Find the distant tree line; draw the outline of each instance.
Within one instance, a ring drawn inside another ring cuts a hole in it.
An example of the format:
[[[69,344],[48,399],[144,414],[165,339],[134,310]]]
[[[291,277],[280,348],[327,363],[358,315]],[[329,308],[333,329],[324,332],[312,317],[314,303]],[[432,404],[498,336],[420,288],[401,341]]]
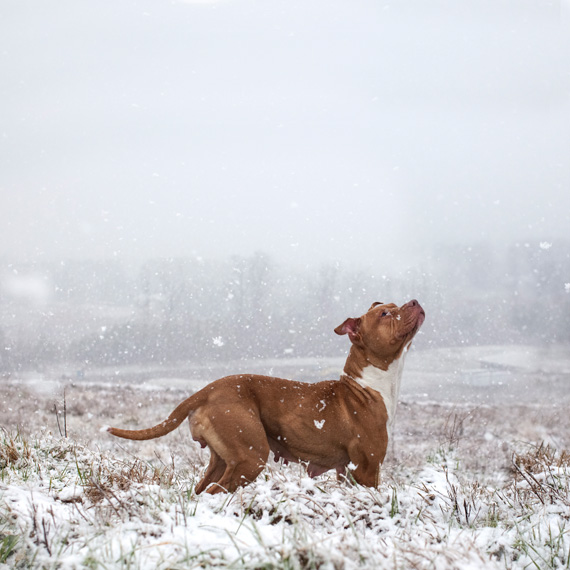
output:
[[[374,300],[402,303],[415,296],[425,306],[428,318],[416,344],[422,348],[461,344],[570,343],[570,294],[564,284],[570,282],[570,249],[567,243],[556,246],[520,244],[499,252],[491,246],[442,246],[415,266],[394,274],[389,267],[357,268],[338,263],[292,267],[279,264],[263,253],[219,261],[185,258],[148,260],[140,265],[123,261],[76,261],[32,267],[0,262],[0,278],[16,271],[18,275],[34,274],[46,282],[50,290],[49,299],[20,298],[0,287],[0,373],[70,362],[83,366],[114,366],[219,361],[248,358],[335,356],[346,353],[348,342],[339,340],[332,330],[347,317],[362,314]]]

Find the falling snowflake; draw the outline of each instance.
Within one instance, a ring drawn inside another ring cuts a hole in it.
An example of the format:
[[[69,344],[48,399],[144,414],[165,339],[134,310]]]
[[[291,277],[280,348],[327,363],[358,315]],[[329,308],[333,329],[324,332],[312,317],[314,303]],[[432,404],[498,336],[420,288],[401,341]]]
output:
[[[325,421],[326,420],[322,420],[320,421],[314,420],[314,423],[317,429],[319,429],[319,430],[323,428]]]
[[[539,246],[541,249],[546,250],[550,249],[552,247],[552,243],[551,243],[544,241],[539,244]]]
[[[221,336],[220,336],[212,338],[212,341],[214,345],[220,347],[224,345],[224,342]]]
[[[570,293],[570,283],[565,283],[564,288],[565,286],[565,291],[566,293]]]

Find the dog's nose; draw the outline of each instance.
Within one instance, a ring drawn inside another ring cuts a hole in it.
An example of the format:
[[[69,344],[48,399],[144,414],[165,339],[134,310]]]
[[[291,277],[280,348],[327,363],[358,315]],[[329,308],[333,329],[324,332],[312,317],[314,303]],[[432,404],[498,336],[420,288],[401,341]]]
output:
[[[409,309],[410,308],[417,310],[421,313],[424,313],[423,309],[419,303],[415,298],[404,305],[404,307]]]

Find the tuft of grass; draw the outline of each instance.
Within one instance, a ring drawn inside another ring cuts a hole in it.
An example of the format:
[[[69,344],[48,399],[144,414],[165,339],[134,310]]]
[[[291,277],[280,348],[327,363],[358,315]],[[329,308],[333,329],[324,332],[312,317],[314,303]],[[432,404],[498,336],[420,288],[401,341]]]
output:
[[[490,505],[488,511],[484,520],[483,525],[492,528],[498,528],[500,520],[499,510],[497,502],[493,501]]]
[[[390,518],[394,518],[396,515],[400,513],[400,510],[398,500],[397,490],[395,486],[393,488],[392,486],[391,500],[390,513],[389,511]]]
[[[11,534],[5,535],[0,535],[0,563],[6,563],[7,559],[15,552],[17,545],[19,541],[19,537]]]
[[[136,458],[133,462],[117,462],[113,464],[103,463],[98,465],[93,471],[89,469],[86,473],[80,473],[80,466],[77,467],[80,478],[85,490],[85,494],[91,502],[97,503],[109,498],[113,490],[127,491],[134,485],[158,485],[168,487],[174,485],[175,473],[173,469],[169,467],[158,468]]]
[[[566,451],[558,452],[548,445],[541,444],[537,445],[531,445],[525,453],[520,454],[514,453],[512,459],[512,473],[514,477],[514,488],[520,501],[527,501],[530,494],[534,495],[543,505],[561,503],[570,508],[570,454]]]
[[[14,464],[20,459],[20,455],[14,444],[13,440],[9,439],[11,440],[6,440],[0,444],[0,460],[2,463],[3,468],[8,464]]]
[[[567,536],[568,532],[564,524],[559,523],[554,530],[550,524],[543,531],[540,526],[533,527],[531,534],[524,532],[520,532],[513,545],[514,549],[524,554],[530,562],[527,566],[531,565],[540,570],[549,569],[570,568],[570,547],[567,546]]]

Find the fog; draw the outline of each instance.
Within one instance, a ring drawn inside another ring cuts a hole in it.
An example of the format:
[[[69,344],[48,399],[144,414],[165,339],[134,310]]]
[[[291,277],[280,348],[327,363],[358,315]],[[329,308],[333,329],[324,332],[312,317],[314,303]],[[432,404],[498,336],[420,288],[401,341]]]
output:
[[[1,335],[10,354],[3,367],[33,365],[29,354],[47,350],[46,361],[93,358],[95,340],[114,327],[144,327],[133,337],[121,336],[121,354],[149,354],[149,337],[163,335],[160,362],[182,356],[197,358],[214,347],[235,346],[228,357],[338,353],[340,345],[323,345],[337,319],[363,312],[374,299],[403,302],[414,296],[427,305],[428,319],[420,344],[569,342],[570,284],[570,17],[568,3],[517,0],[448,2],[198,0],[180,1],[79,1],[4,0],[0,8],[0,267]],[[252,325],[276,335],[265,343],[251,335],[236,349],[237,337]],[[100,346],[100,363],[135,362],[136,358],[111,357]],[[287,334],[304,329],[304,341],[291,348]],[[208,341],[186,354],[182,346]],[[536,319],[546,308],[548,320]]]

